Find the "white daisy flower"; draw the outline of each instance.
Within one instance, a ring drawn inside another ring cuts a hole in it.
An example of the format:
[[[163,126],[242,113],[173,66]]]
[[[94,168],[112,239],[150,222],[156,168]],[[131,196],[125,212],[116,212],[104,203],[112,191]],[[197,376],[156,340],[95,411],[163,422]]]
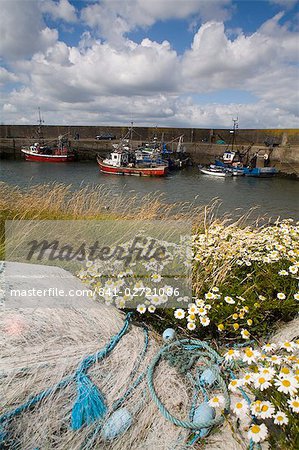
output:
[[[286,299],[286,295],[285,294],[280,292],[281,293],[277,293],[277,297],[279,300],[283,300]]]
[[[154,295],[146,296],[146,299],[147,297],[150,301],[150,302],[156,306],[160,305],[161,303],[162,305],[162,297],[156,294],[152,294]]]
[[[146,306],[144,304],[140,304],[137,306],[137,310],[140,314],[144,314],[146,311]]]
[[[151,305],[148,307],[148,310],[150,313],[154,313],[156,309],[157,308],[153,305]]]
[[[191,314],[197,314],[198,312],[198,307],[194,304],[190,304],[188,309],[188,313]]]
[[[235,300],[233,300],[233,298],[229,296],[225,296],[224,299],[226,303],[231,304],[235,304]]]
[[[235,379],[231,380],[228,386],[228,389],[232,392],[237,392],[238,389],[241,385],[242,387],[242,379]]]
[[[255,362],[260,355],[258,351],[254,350],[250,347],[247,347],[244,351],[243,357],[242,360],[248,364],[250,365],[251,363]]]
[[[175,310],[174,315],[175,318],[178,319],[184,319],[185,315],[186,314],[184,310],[179,308],[180,309]]]
[[[200,320],[201,324],[204,326],[208,326],[210,323],[210,319],[207,317],[202,317],[201,315]]]
[[[197,307],[201,307],[205,306],[205,304],[204,300],[200,299],[196,299],[195,302],[195,303]]]
[[[284,349],[288,352],[293,352],[296,347],[296,344],[295,343],[291,341],[292,342],[288,341],[284,341],[286,342],[281,343],[280,348]]]
[[[157,283],[161,281],[162,280],[162,276],[160,274],[156,273],[155,273],[151,275],[151,278],[153,282]]]
[[[289,420],[286,414],[285,413],[281,411],[277,411],[277,413],[273,416],[274,422],[274,424],[280,425],[284,425],[288,424]]]
[[[219,292],[219,288],[215,286],[215,288],[214,286],[211,290],[214,292]]]
[[[252,373],[246,373],[241,380],[241,381],[243,385],[249,384],[253,381],[254,377],[254,374]]]
[[[196,317],[195,314],[190,314],[187,316],[187,320],[190,322],[194,322],[196,321]]]
[[[295,300],[299,300],[299,292],[294,294],[294,298]]]
[[[274,383],[277,388],[278,391],[286,394],[290,394],[292,396],[296,394],[299,387],[299,383],[295,377],[290,376],[286,378],[277,379]]]
[[[243,339],[249,339],[250,337],[250,332],[248,330],[244,329],[241,330],[241,335]]]
[[[277,355],[273,355],[268,359],[270,363],[279,365],[280,364],[282,363],[282,357]]]
[[[256,417],[264,419],[269,418],[271,418],[275,412],[275,409],[272,403],[268,401],[262,401],[258,400],[258,401],[253,402],[250,407],[251,411]]]
[[[210,300],[215,298],[215,296],[213,292],[209,292],[205,294],[205,298],[209,300]]]
[[[276,349],[277,345],[276,347],[276,344],[272,343],[269,343],[265,344],[263,347],[262,345],[262,350],[267,353],[267,352],[271,352]]]
[[[259,390],[262,391],[266,389],[271,386],[271,380],[270,382],[266,375],[263,375],[265,376],[258,374],[254,377],[254,387]]]
[[[196,327],[195,323],[193,322],[188,322],[187,327],[190,331],[193,331]]]
[[[292,370],[287,367],[282,367],[281,366],[280,371],[278,375],[278,378],[287,378],[288,376],[292,376],[294,375],[292,371]]]
[[[282,270],[278,272],[278,275],[283,276],[287,276],[289,274],[288,271],[284,270]]]
[[[293,412],[299,413],[299,396],[295,396],[297,397],[294,397],[289,400],[288,399],[288,403],[290,407]]]
[[[239,417],[244,417],[249,411],[249,407],[247,402],[245,402],[247,401],[243,399],[236,402],[233,408],[233,412]]]
[[[276,372],[275,371],[272,367],[261,367],[259,370],[258,374],[267,377],[269,380],[273,378]]]
[[[264,424],[260,424],[260,425],[255,424],[251,426],[247,434],[250,441],[251,440],[251,438],[254,443],[258,443],[261,442],[265,440],[268,434],[268,431],[265,425]]]
[[[240,357],[240,352],[238,350],[230,349],[225,353],[224,357],[226,361],[229,361],[237,359]]]
[[[197,312],[199,316],[203,316],[207,314],[207,311],[205,307],[198,307],[198,308]]]
[[[115,303],[116,307],[121,309],[125,308],[126,304],[126,302],[123,297],[117,297],[117,300],[116,298]]]
[[[220,395],[212,397],[209,401],[208,404],[213,407],[219,407],[224,405],[225,404],[225,400],[224,396]]]
[[[298,267],[294,265],[292,266],[290,266],[288,270],[289,270],[290,273],[294,275],[297,274],[298,270]]]

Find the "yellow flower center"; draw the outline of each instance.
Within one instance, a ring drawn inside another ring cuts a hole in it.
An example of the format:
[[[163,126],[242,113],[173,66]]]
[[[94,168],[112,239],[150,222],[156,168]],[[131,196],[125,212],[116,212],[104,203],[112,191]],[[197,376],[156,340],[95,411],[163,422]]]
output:
[[[237,381],[236,380],[232,380],[231,383],[231,385],[235,386],[237,383]]]
[[[242,403],[238,402],[237,404],[236,402],[236,407],[237,409],[241,409],[243,405]]]
[[[289,380],[282,380],[282,382],[283,386],[288,387],[290,387],[291,384]]]
[[[247,351],[245,352],[247,357],[252,357],[253,355],[253,351],[252,351],[248,349],[249,350],[245,350]]]
[[[260,431],[260,427],[257,425],[253,425],[251,428],[251,432],[255,434],[258,434]]]
[[[287,367],[283,367],[282,369],[281,367],[281,372],[284,374],[289,374],[290,372],[290,371]]]
[[[219,401],[218,397],[214,397],[213,400],[214,403],[218,403]]]
[[[278,416],[275,418],[279,421],[283,421],[283,417],[282,416]]]
[[[234,354],[234,350],[232,349],[231,348],[228,352],[229,355],[233,355]]]
[[[285,342],[284,345],[286,347],[291,347],[291,344],[289,342]]]
[[[260,377],[258,381],[259,381],[260,384],[266,383],[264,382],[266,381],[264,377]]]
[[[295,400],[292,402],[292,406],[296,408],[298,408],[299,406],[299,402]]]
[[[268,411],[269,407],[267,405],[263,405],[261,409],[264,413],[265,412]]]

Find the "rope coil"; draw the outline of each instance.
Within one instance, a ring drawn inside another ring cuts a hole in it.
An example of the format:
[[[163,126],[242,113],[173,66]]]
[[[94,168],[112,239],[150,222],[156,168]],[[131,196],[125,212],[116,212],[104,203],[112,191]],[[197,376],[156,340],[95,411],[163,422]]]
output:
[[[149,391],[152,398],[156,404],[159,410],[166,419],[176,425],[190,430],[195,431],[205,428],[210,428],[223,422],[223,416],[219,416],[213,419],[196,423],[190,420],[182,420],[172,415],[159,398],[154,385],[154,373],[156,368],[160,361],[166,354],[172,350],[177,350],[185,352],[197,351],[198,353],[189,357],[190,361],[185,368],[181,368],[181,372],[185,372],[191,369],[191,362],[193,367],[193,365],[198,362],[203,361],[206,366],[207,364],[224,395],[225,399],[224,409],[229,411],[230,405],[230,397],[224,380],[219,371],[214,368],[212,362],[221,365],[223,360],[216,351],[211,348],[207,343],[195,339],[191,340],[187,339],[183,339],[171,343],[163,347],[155,356],[149,366],[147,374],[147,379]],[[207,358],[203,358],[202,354],[202,350],[205,350],[205,353],[212,363],[207,363]]]

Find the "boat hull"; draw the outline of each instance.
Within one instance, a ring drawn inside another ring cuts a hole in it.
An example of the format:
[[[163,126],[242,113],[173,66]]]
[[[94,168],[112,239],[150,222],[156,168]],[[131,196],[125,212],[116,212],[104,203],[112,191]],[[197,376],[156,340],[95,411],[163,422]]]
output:
[[[228,172],[213,170],[206,169],[204,168],[200,168],[200,172],[206,175],[208,175],[216,177],[231,177],[232,175],[232,173]]]
[[[73,154],[57,155],[48,155],[35,153],[25,150],[26,149],[21,149],[22,152],[25,156],[25,161],[44,162],[59,163],[66,162],[70,162],[75,160],[75,155]]]
[[[244,175],[247,176],[252,177],[267,178],[275,176],[278,173],[276,169],[272,167],[267,167],[269,168],[251,168],[253,169],[248,168],[244,168]]]
[[[154,176],[165,176],[167,173],[167,166],[162,165],[153,167],[132,167],[122,166],[118,167],[103,163],[103,160],[98,159],[99,168],[102,173],[109,174],[119,175],[140,176],[145,176],[149,177]]]

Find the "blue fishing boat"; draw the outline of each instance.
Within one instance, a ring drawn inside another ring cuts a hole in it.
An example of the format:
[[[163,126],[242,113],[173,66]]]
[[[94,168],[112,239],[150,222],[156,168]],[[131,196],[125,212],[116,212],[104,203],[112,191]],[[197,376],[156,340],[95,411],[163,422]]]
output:
[[[278,170],[274,167],[270,167],[270,156],[274,147],[270,147],[261,154],[259,149],[249,160],[249,152],[253,144],[252,142],[245,150],[243,146],[240,151],[236,146],[236,135],[238,128],[238,119],[233,119],[233,130],[230,131],[232,138],[231,143],[224,152],[221,158],[216,158],[214,166],[224,169],[231,172],[233,176],[237,176],[264,177],[272,177],[278,173]]]
[[[244,167],[243,170],[243,172],[245,176],[254,177],[264,177],[262,178],[268,177],[266,178],[272,177],[278,173],[277,169],[273,167],[256,167],[252,168],[248,167]]]

